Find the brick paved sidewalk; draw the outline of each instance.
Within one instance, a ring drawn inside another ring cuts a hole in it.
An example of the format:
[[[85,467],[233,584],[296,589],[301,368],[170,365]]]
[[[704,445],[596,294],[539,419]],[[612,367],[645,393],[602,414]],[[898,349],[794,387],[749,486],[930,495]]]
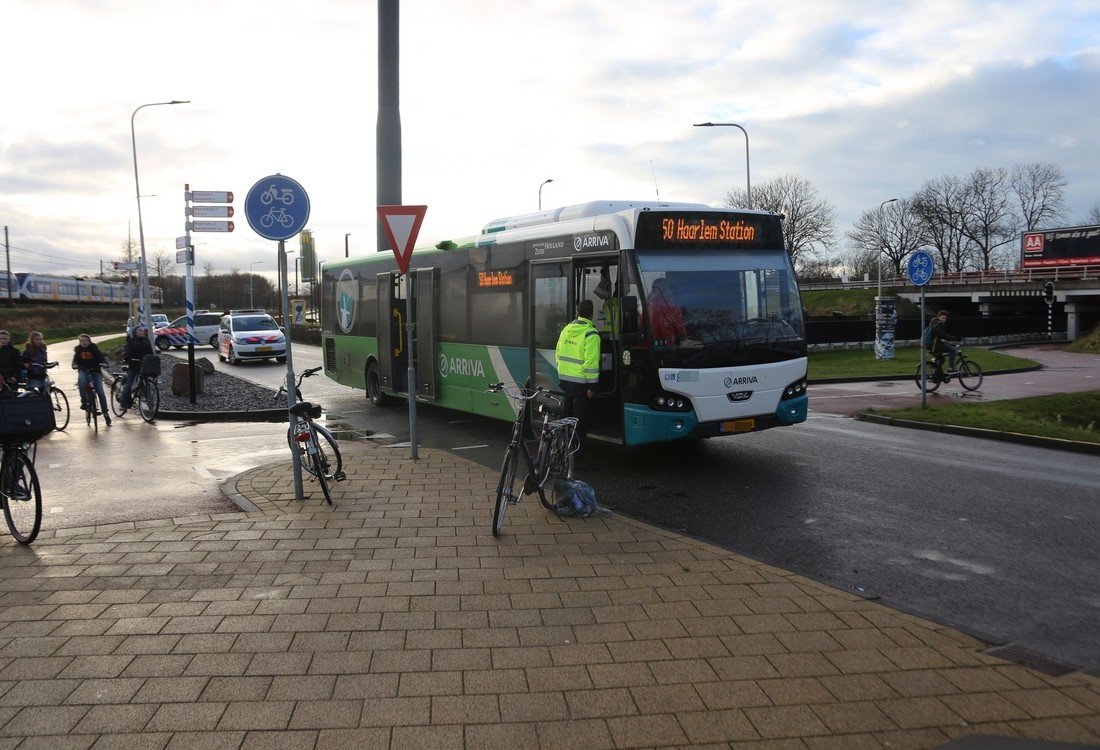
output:
[[[532,497],[510,512],[502,539],[489,533],[493,472],[447,453],[425,450],[417,463],[402,449],[346,444],[348,481],[338,486],[335,509],[313,499],[295,502],[287,462],[253,470],[236,479],[236,489],[261,512],[47,533],[29,550],[4,539],[0,552],[0,747],[282,747],[663,747],[680,745],[785,748],[933,748],[970,733],[1100,744],[1100,680],[1081,674],[1055,678],[981,653],[985,645],[967,635],[711,546],[625,518],[558,521]]]

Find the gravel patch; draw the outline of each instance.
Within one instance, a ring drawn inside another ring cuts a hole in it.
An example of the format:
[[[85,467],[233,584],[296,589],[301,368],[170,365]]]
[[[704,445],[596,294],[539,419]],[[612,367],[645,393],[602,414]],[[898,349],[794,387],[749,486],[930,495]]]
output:
[[[179,357],[161,352],[162,372],[158,379],[160,394],[160,410],[166,412],[233,412],[266,411],[285,407],[285,398],[276,403],[274,390],[225,373],[216,371],[203,374],[202,392],[196,394],[196,403],[192,405],[188,391],[178,396],[172,393],[172,368],[177,363],[186,363],[186,357]],[[196,356],[196,361],[200,360],[202,356]]]

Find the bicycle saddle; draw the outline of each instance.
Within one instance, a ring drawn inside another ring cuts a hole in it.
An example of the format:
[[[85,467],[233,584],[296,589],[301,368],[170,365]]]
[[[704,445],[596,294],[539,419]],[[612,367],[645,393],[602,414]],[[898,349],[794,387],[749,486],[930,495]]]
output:
[[[318,404],[314,404],[310,402],[300,401],[290,408],[290,413],[296,416],[308,416],[315,419],[320,417],[322,412],[322,407]]]

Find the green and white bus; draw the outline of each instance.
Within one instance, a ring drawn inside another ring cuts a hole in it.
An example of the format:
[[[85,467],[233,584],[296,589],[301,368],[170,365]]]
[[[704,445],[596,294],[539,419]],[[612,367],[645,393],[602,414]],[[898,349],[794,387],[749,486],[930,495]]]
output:
[[[601,375],[591,411],[590,436],[633,445],[743,433],[802,422],[807,418],[807,351],[802,308],[794,270],[784,248],[779,216],[763,212],[712,208],[701,204],[598,201],[491,221],[476,236],[413,250],[407,275],[400,275],[391,252],[323,264],[321,313],[325,374],[342,384],[362,388],[377,407],[409,397],[408,356],[414,356],[416,381],[412,389],[419,401],[510,421],[516,417],[511,399],[485,391],[488,384],[499,381],[558,388],[554,351],[560,330],[575,317],[578,301],[592,299],[601,336]],[[415,341],[406,341],[406,313],[411,294]]]

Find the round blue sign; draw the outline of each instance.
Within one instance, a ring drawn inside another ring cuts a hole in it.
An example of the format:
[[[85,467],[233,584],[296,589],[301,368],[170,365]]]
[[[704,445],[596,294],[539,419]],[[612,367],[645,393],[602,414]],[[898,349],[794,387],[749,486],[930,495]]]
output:
[[[295,235],[305,228],[310,212],[310,203],[307,193],[299,183],[291,178],[277,174],[258,180],[249,191],[245,200],[244,209],[248,223],[255,232],[266,239],[277,240],[285,240]]]
[[[918,286],[923,286],[929,283],[934,273],[935,267],[933,256],[925,250],[918,250],[909,257],[907,269],[908,278],[914,284]]]

